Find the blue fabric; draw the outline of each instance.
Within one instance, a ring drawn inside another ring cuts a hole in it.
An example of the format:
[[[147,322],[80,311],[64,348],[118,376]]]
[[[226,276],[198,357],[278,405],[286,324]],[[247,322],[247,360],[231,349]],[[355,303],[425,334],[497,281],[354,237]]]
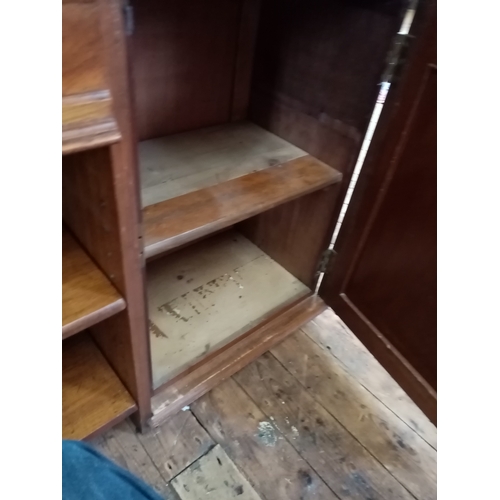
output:
[[[149,486],[126,470],[118,466],[83,442],[63,440],[62,447],[62,484],[63,500],[161,500],[160,496]]]

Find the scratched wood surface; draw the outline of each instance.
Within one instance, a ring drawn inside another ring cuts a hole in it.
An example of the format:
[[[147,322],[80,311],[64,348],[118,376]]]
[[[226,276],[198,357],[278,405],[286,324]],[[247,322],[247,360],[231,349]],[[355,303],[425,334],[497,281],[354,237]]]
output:
[[[229,498],[275,500],[325,499],[420,500],[436,498],[436,429],[377,363],[331,310],[327,310],[270,351],[169,420],[159,428],[138,436],[130,425],[122,424],[94,442],[103,452],[144,479],[169,500],[194,500],[200,498]]]
[[[281,307],[285,306],[310,293],[310,289],[303,284],[243,236],[234,230],[212,237],[177,253],[165,256],[148,264],[147,273],[148,305],[149,313],[153,387],[157,388],[203,357],[226,344],[264,319]]]

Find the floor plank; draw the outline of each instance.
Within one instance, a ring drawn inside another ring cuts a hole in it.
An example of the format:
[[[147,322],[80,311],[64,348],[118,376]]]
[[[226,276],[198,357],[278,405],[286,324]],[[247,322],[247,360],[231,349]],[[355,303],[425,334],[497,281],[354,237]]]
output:
[[[298,331],[270,351],[328,412],[333,416],[419,500],[434,500],[436,496],[436,451],[391,411],[353,378],[327,351],[315,343],[303,331]]]
[[[235,498],[242,500],[262,500],[229,458],[222,448],[218,445],[208,453],[175,478],[171,483],[181,500],[205,500],[210,497],[219,500],[229,500]]]
[[[191,408],[196,417],[208,431],[214,440],[220,444],[239,469],[245,474],[259,495],[269,500],[302,500],[339,499],[322,480],[237,384],[233,379],[228,379],[217,387],[194,403]]]
[[[119,465],[143,480],[157,491],[164,498],[168,500],[175,500],[171,488],[163,478],[151,459],[141,444],[134,428],[130,422],[127,420],[122,422],[106,433],[98,438],[94,439],[91,444],[106,456]]]
[[[341,499],[374,500],[413,499],[412,495],[375,459],[324,408],[309,395],[307,390],[268,352],[233,377],[237,382],[288,440],[297,451],[314,469]]]
[[[377,398],[397,415],[435,449],[437,449],[437,429],[424,414],[412,401],[388,373],[377,361],[331,309],[327,310],[304,326],[302,330],[313,340],[318,344],[326,348],[347,371]]]
[[[143,434],[138,434],[139,440],[159,471],[165,481],[169,481],[209,451],[215,444],[211,438],[198,422],[190,411],[185,411],[173,416],[160,427],[152,429]]]

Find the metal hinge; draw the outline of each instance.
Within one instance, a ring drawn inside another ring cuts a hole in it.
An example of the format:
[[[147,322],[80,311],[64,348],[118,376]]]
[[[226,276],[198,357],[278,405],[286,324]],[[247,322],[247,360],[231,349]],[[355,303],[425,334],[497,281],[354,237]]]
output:
[[[129,0],[124,0],[123,12],[124,18],[124,24],[125,32],[127,36],[131,36],[133,34],[135,26],[133,8]]]
[[[317,269],[317,275],[319,275],[326,272],[331,260],[335,258],[336,254],[336,252],[332,249],[328,249],[323,252]]]

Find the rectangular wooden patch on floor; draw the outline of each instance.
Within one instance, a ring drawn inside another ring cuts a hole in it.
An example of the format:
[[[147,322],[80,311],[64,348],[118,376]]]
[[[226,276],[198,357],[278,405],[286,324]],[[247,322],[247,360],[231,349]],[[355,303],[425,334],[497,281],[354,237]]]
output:
[[[261,500],[259,496],[223,450],[222,446],[218,445],[194,463],[175,478],[171,483],[181,500],[205,500],[209,498],[220,500],[227,500],[235,498],[242,500]]]
[[[169,481],[183,470],[202,456],[215,444],[211,438],[198,422],[190,411],[185,411],[174,415],[161,426],[138,435],[139,440],[155,464],[165,481]]]

